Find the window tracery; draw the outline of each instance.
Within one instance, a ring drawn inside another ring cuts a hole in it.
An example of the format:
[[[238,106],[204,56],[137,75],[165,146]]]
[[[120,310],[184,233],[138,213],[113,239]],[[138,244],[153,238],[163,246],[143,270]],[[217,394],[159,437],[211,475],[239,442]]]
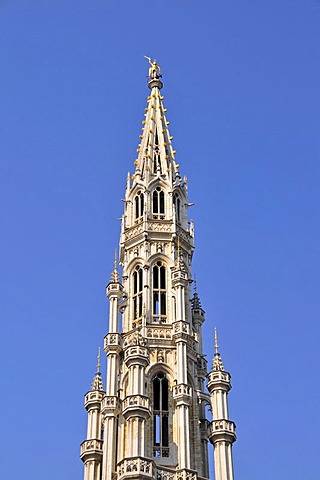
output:
[[[166,292],[166,269],[162,262],[158,261],[153,267],[152,271],[153,289],[153,321],[159,323],[165,323],[167,318]]]
[[[144,210],[144,196],[142,191],[138,191],[137,195],[136,195],[134,200],[135,216],[135,220],[140,219],[138,218],[142,217]]]
[[[153,192],[153,198],[152,196],[153,203],[152,207],[153,217],[155,219],[164,219],[165,217],[165,209],[164,194],[163,190],[159,187],[157,187]]]
[[[142,268],[139,264],[133,273],[133,316],[134,320],[133,327],[135,327],[137,321],[141,319],[142,315],[143,305],[143,272]]]

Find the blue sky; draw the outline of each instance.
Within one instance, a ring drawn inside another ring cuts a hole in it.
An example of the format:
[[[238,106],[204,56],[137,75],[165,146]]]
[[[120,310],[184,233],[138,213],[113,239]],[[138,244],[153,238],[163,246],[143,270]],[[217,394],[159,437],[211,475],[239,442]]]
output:
[[[108,305],[103,290],[109,278],[118,237],[126,172],[132,171],[148,89],[146,84],[147,64],[142,55],[156,57],[163,69],[165,105],[182,174],[188,175],[192,217],[195,221],[196,245],[193,266],[202,303],[206,311],[206,352],[211,358],[213,329],[217,325],[223,361],[232,375],[233,387],[229,397],[231,418],[237,423],[238,440],[234,447],[235,480],[311,480],[319,478],[320,403],[319,364],[320,215],[319,170],[320,70],[319,66],[320,0],[138,1],[66,0],[1,2],[0,17],[1,87],[0,137],[1,267],[1,409],[2,415],[1,466],[2,478],[42,480],[83,479],[78,445],[85,439],[86,425],[83,396],[90,386],[95,369],[97,349],[107,331]]]

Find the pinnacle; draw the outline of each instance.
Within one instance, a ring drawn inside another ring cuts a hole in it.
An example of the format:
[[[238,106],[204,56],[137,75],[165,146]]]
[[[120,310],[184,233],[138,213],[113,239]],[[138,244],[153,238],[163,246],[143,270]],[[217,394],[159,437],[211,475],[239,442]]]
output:
[[[113,270],[111,274],[110,281],[110,283],[119,283],[119,274],[117,266],[118,261],[117,260],[117,251],[115,250],[114,262],[114,266]]]
[[[100,348],[99,346],[98,353],[98,361],[96,369],[96,372],[92,383],[91,390],[94,391],[98,390],[102,391],[104,390],[103,385],[102,377],[100,369],[101,365],[100,364],[100,357],[101,359],[100,352]]]
[[[214,331],[214,345],[215,353],[212,364],[212,370],[215,371],[224,371],[224,368],[222,360],[219,352],[218,337],[217,333],[217,329],[215,326]]]

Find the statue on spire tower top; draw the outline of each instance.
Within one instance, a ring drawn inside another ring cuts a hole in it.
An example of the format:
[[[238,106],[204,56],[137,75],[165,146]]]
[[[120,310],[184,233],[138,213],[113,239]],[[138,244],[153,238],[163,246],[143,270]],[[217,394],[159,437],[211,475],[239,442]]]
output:
[[[151,57],[145,56],[144,54],[144,57],[148,60],[149,64],[150,65],[148,74],[149,80],[156,79],[158,79],[162,77],[161,68],[157,63],[157,61],[155,58],[153,62],[152,63]]]

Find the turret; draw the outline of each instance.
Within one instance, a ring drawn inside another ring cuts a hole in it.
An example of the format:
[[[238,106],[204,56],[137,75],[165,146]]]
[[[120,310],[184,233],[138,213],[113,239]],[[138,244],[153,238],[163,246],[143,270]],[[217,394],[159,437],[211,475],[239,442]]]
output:
[[[100,480],[101,476],[102,458],[102,447],[103,443],[102,438],[102,427],[101,404],[105,394],[100,369],[100,348],[99,348],[97,369],[94,377],[90,391],[85,396],[85,400],[84,404],[88,414],[87,431],[87,438],[81,445],[80,456],[84,464],[85,471],[84,476],[84,480]]]
[[[213,419],[211,423],[209,438],[214,447],[214,458],[215,480],[234,480],[233,470],[232,445],[236,439],[234,422],[229,419],[228,408],[228,393],[231,389],[230,374],[224,370],[223,363],[219,352],[217,332],[215,328],[215,353],[212,364],[212,369],[208,376],[208,388],[210,393]]]

